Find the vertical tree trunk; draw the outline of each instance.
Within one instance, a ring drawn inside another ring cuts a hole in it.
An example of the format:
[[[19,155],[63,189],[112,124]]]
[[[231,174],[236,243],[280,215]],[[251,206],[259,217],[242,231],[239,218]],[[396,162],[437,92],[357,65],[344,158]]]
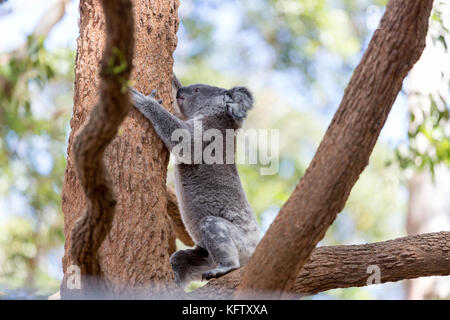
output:
[[[173,246],[173,233],[166,214],[166,171],[168,159],[168,153],[154,131],[150,123],[133,108],[119,129],[118,135],[106,149],[104,160],[111,179],[116,200],[115,215],[111,231],[104,241],[99,253],[100,269],[110,289],[117,293],[124,288],[138,288],[154,284],[172,282],[172,274],[169,262],[169,253]],[[77,44],[77,54],[75,72],[75,85],[73,115],[70,123],[72,130],[69,139],[67,167],[65,174],[62,198],[62,208],[64,215],[64,230],[66,238],[63,266],[64,273],[71,264],[69,252],[71,245],[70,233],[76,221],[86,209],[86,198],[80,185],[74,165],[73,143],[78,131],[85,123],[92,108],[97,103],[100,84],[99,69],[105,42],[105,26],[104,17],[100,2],[93,0],[80,0],[80,34]],[[167,108],[172,108],[171,88],[173,61],[172,55],[177,43],[176,33],[178,26],[177,9],[179,0],[134,0],[133,4],[135,28],[134,70],[131,79],[135,79],[134,87],[148,94],[153,88],[157,89]]]

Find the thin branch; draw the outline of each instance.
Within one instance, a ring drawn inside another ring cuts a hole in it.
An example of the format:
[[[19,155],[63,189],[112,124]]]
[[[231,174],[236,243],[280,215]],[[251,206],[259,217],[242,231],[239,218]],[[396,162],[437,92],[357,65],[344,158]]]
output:
[[[337,288],[360,287],[377,282],[376,276],[372,282],[370,278],[378,267],[380,271],[379,283],[383,283],[430,276],[443,276],[450,275],[450,232],[446,231],[413,236],[382,242],[360,245],[336,246],[327,246],[316,248],[313,252],[308,262],[296,277],[294,284],[286,297],[297,298]],[[231,300],[244,270],[240,269],[218,279],[210,281],[207,285],[191,293],[191,298],[208,299],[230,299]],[[269,293],[265,298],[274,298]]]

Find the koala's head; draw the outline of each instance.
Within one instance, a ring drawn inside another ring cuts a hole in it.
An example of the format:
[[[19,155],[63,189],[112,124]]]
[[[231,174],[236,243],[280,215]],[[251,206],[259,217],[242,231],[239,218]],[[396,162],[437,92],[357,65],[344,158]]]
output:
[[[239,127],[245,118],[248,110],[252,108],[253,104],[253,99],[249,90],[244,87],[235,87],[229,90],[202,84],[197,84],[179,88],[176,95],[179,108],[185,118],[190,119],[200,116],[220,116],[231,117]]]

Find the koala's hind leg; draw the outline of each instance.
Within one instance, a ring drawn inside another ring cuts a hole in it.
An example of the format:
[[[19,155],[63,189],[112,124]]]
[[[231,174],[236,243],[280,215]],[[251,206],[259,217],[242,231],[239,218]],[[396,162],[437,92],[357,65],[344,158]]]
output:
[[[219,217],[211,216],[207,216],[200,221],[200,227],[202,246],[205,246],[216,267],[203,273],[202,279],[207,280],[213,278],[217,278],[230,272],[240,267],[238,249],[234,241],[236,236],[236,232],[235,227],[229,221]]]
[[[197,246],[193,249],[179,250],[170,256],[170,260],[174,274],[175,280],[176,283],[184,289],[191,281],[202,280],[202,273],[210,269],[214,266],[208,254],[208,251],[200,247]]]

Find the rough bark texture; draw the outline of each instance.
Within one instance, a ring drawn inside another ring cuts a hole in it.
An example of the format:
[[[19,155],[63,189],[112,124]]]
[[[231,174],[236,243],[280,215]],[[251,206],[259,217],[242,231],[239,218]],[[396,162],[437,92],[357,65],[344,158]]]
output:
[[[173,233],[166,214],[166,188],[165,183],[168,158],[168,152],[154,132],[150,123],[132,107],[129,115],[121,125],[117,135],[107,148],[104,157],[106,169],[109,173],[117,203],[111,230],[100,248],[99,260],[101,272],[109,288],[117,294],[124,288],[140,288],[151,285],[158,287],[158,283],[172,283],[173,277],[169,261],[169,253],[173,248]],[[81,187],[75,168],[73,147],[76,134],[85,123],[92,108],[98,100],[98,89],[103,82],[99,75],[100,61],[105,45],[105,26],[104,13],[98,1],[90,0],[81,0],[80,5],[80,35],[78,41],[75,80],[74,108],[71,123],[71,133],[69,139],[67,166],[62,197],[62,207],[64,214],[66,239],[63,266],[65,272],[71,263],[69,252],[73,242],[69,236],[77,220],[87,207],[87,200]],[[173,62],[172,55],[177,43],[176,33],[178,26],[177,10],[179,1],[155,0],[151,1],[133,0],[135,42],[133,63],[135,67],[131,78],[135,80],[134,86],[140,91],[148,93],[155,87],[167,108],[172,105],[171,87]],[[132,37],[129,31],[126,37]]]
[[[130,106],[130,100],[127,88],[123,86],[128,80],[132,67],[134,37],[128,35],[133,32],[133,20],[131,2],[127,0],[109,1],[105,0],[101,3],[105,13],[106,27],[106,47],[102,58],[100,74],[101,81],[99,102],[90,113],[87,123],[77,135],[74,141],[73,153],[77,175],[88,201],[87,208],[84,213],[76,222],[69,236],[71,240],[71,246],[69,250],[69,258],[71,263],[80,267],[82,277],[81,280],[82,290],[63,290],[63,297],[81,293],[85,296],[95,293],[105,292],[107,288],[103,279],[98,258],[98,250],[110,231],[114,217],[116,201],[111,186],[111,182],[104,166],[103,159],[104,151],[116,134],[119,126],[129,112]],[[119,50],[121,55],[117,54],[114,50]]]
[[[367,281],[372,273],[367,271],[370,265],[377,265],[380,269],[380,283],[437,275],[450,275],[450,232],[439,232],[401,238],[378,243],[357,245],[320,247],[314,250],[308,262],[296,277],[294,284],[287,295],[288,297],[295,298],[337,288],[358,287],[367,285]],[[203,299],[213,298],[220,299],[228,299],[232,298],[244,270],[240,269],[219,279],[210,281],[207,285],[191,293],[193,297]]]
[[[353,186],[368,163],[371,152],[406,75],[423,51],[430,13],[433,0],[391,0],[388,4],[384,15],[360,63],[356,69],[346,90],[342,101],[307,171],[265,235],[243,273],[236,298],[272,296],[282,296],[283,292],[291,289],[299,272],[308,259],[311,253],[337,215],[343,208]],[[276,260],[272,257],[276,252]]]

